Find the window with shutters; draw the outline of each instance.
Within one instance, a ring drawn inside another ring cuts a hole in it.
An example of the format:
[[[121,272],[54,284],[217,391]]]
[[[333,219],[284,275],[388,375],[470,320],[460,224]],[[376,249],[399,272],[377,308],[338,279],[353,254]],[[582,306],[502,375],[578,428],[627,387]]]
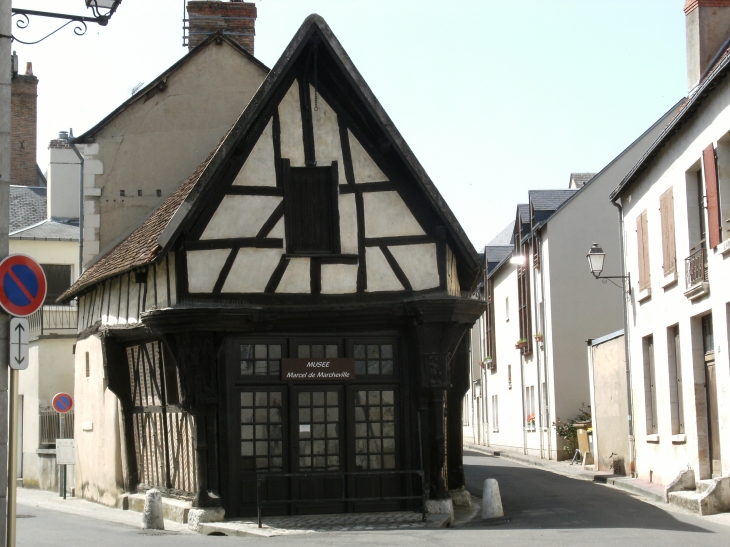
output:
[[[521,349],[522,353],[531,353],[532,347],[530,300],[531,296],[530,291],[530,287],[529,264],[524,264],[518,268],[518,309],[519,327],[520,339],[527,340],[527,345]],[[523,252],[524,257],[528,251],[525,245]]]
[[[486,357],[491,358],[492,362],[487,366],[494,372],[496,369],[496,350],[495,327],[494,292],[493,280],[489,279],[487,280],[486,301],[487,309],[485,315],[485,345]]]
[[[676,261],[676,250],[674,220],[674,207],[673,188],[670,188],[660,196],[660,211],[662,235],[663,266],[664,276],[677,272]]]
[[[670,398],[670,405],[673,435],[685,433],[684,424],[682,376],[679,327],[676,325],[667,329],[668,371]]]
[[[284,172],[284,209],[287,253],[309,255],[340,253],[338,200],[337,195],[337,163],[333,162],[332,167],[290,167],[288,160],[283,160]]]
[[[645,290],[650,288],[650,265],[648,239],[648,228],[647,211],[643,211],[637,218],[637,244],[638,254],[639,276],[639,290]]]
[[[688,254],[685,259],[685,267],[686,285],[688,289],[697,286],[701,283],[707,281],[707,234],[705,218],[705,198],[702,172],[699,161],[694,170],[686,172],[686,180],[687,222],[687,232],[689,244]]]
[[[656,398],[656,381],[654,361],[654,355],[653,336],[647,336],[642,339],[643,353],[644,377],[645,410],[646,420],[646,431],[647,435],[651,435],[658,434]]]
[[[716,150],[716,156],[717,172],[719,195],[719,209],[721,229],[720,238],[722,242],[730,238],[730,132],[722,138],[718,140]]]
[[[707,204],[707,234],[709,241],[709,248],[713,248],[719,244],[721,240],[721,231],[719,201],[719,193],[717,173],[717,166],[714,146],[711,143],[703,152],[703,167],[705,183],[705,192]]]

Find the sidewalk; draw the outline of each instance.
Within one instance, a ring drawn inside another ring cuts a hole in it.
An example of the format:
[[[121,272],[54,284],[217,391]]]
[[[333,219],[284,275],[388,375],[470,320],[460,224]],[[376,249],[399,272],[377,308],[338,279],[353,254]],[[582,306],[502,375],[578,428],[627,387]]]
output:
[[[386,530],[403,530],[443,528],[448,526],[448,515],[427,514],[427,520],[423,522],[421,512],[401,512],[381,513],[349,513],[345,514],[279,517],[263,517],[263,528],[258,528],[256,519],[233,519],[218,523],[202,523],[200,533],[204,535],[251,536],[268,537],[297,534],[324,532]],[[18,515],[26,514],[29,508],[36,507],[141,528],[142,513],[110,507],[73,497],[69,497],[65,500],[55,492],[41,490],[18,488]],[[455,507],[453,526],[462,526],[479,517],[481,503],[481,499],[472,496],[472,507],[468,508]],[[165,531],[194,534],[187,525],[175,521],[165,520]]]
[[[27,507],[36,507],[111,522],[127,525],[137,528],[141,528],[142,515],[138,512],[121,510],[74,497],[69,497],[65,500],[55,492],[34,489],[18,488],[17,492],[18,514],[21,515],[27,512]],[[174,532],[191,533],[186,524],[182,524],[171,520],[165,520],[165,530]]]

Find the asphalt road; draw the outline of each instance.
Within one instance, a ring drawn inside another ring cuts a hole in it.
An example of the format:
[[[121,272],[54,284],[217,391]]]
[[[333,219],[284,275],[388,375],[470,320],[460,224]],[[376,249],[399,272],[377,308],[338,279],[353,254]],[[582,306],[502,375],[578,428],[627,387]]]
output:
[[[730,545],[730,527],[692,515],[670,512],[634,498],[619,490],[585,481],[566,477],[506,460],[467,452],[465,456],[467,487],[474,495],[480,495],[484,478],[496,478],[500,485],[504,509],[511,521],[497,526],[477,526],[440,530],[352,532],[348,533],[321,533],[270,538],[217,537],[159,532],[145,532],[133,527],[38,508],[19,505],[18,513],[26,517],[18,519],[18,547],[42,547],[77,546],[81,547],[218,546],[264,544],[268,546],[391,545],[408,545],[418,542],[418,547],[503,545],[513,547],[540,545],[544,547],[552,546],[665,547],[709,547]]]

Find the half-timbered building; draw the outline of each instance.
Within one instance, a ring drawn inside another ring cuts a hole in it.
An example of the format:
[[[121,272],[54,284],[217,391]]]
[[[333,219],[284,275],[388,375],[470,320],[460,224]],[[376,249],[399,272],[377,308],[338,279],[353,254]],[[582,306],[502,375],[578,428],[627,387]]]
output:
[[[469,385],[469,350],[465,334],[484,310],[483,300],[473,296],[484,271],[478,255],[441,196],[323,19],[315,15],[308,17],[239,118],[208,157],[131,235],[91,266],[61,299],[79,299],[79,339],[76,349],[76,369],[91,361],[104,370],[98,398],[118,399],[118,421],[113,406],[78,439],[77,491],[115,487],[117,495],[155,486],[198,507],[224,507],[228,516],[255,514],[258,487],[267,512],[281,514],[419,508],[422,483],[430,500],[448,499],[448,491],[463,488],[461,401]],[[102,467],[91,461],[93,442],[119,447]]]

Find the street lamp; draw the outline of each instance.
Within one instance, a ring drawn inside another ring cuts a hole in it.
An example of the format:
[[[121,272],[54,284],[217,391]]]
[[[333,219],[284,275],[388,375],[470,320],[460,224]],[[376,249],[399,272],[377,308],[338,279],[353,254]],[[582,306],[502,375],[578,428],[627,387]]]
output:
[[[620,279],[625,281],[624,288],[625,286],[627,294],[631,295],[630,275],[622,276],[601,276],[602,271],[603,271],[606,254],[598,243],[593,243],[587,255],[586,254],[589,263],[590,271],[596,279],[601,279],[604,284],[611,279]]]
[[[16,26],[21,29],[25,29],[29,26],[30,22],[29,16],[34,16],[65,20],[65,23],[44,37],[32,42],[22,41],[13,35],[12,40],[22,44],[31,45],[39,43],[57,32],[71,23],[75,23],[74,32],[77,36],[85,35],[87,28],[86,23],[95,23],[101,26],[106,26],[112,16],[121,4],[122,0],[84,0],[86,7],[92,10],[93,17],[33,10],[18,8],[12,8],[12,15],[22,17],[16,21]]]

